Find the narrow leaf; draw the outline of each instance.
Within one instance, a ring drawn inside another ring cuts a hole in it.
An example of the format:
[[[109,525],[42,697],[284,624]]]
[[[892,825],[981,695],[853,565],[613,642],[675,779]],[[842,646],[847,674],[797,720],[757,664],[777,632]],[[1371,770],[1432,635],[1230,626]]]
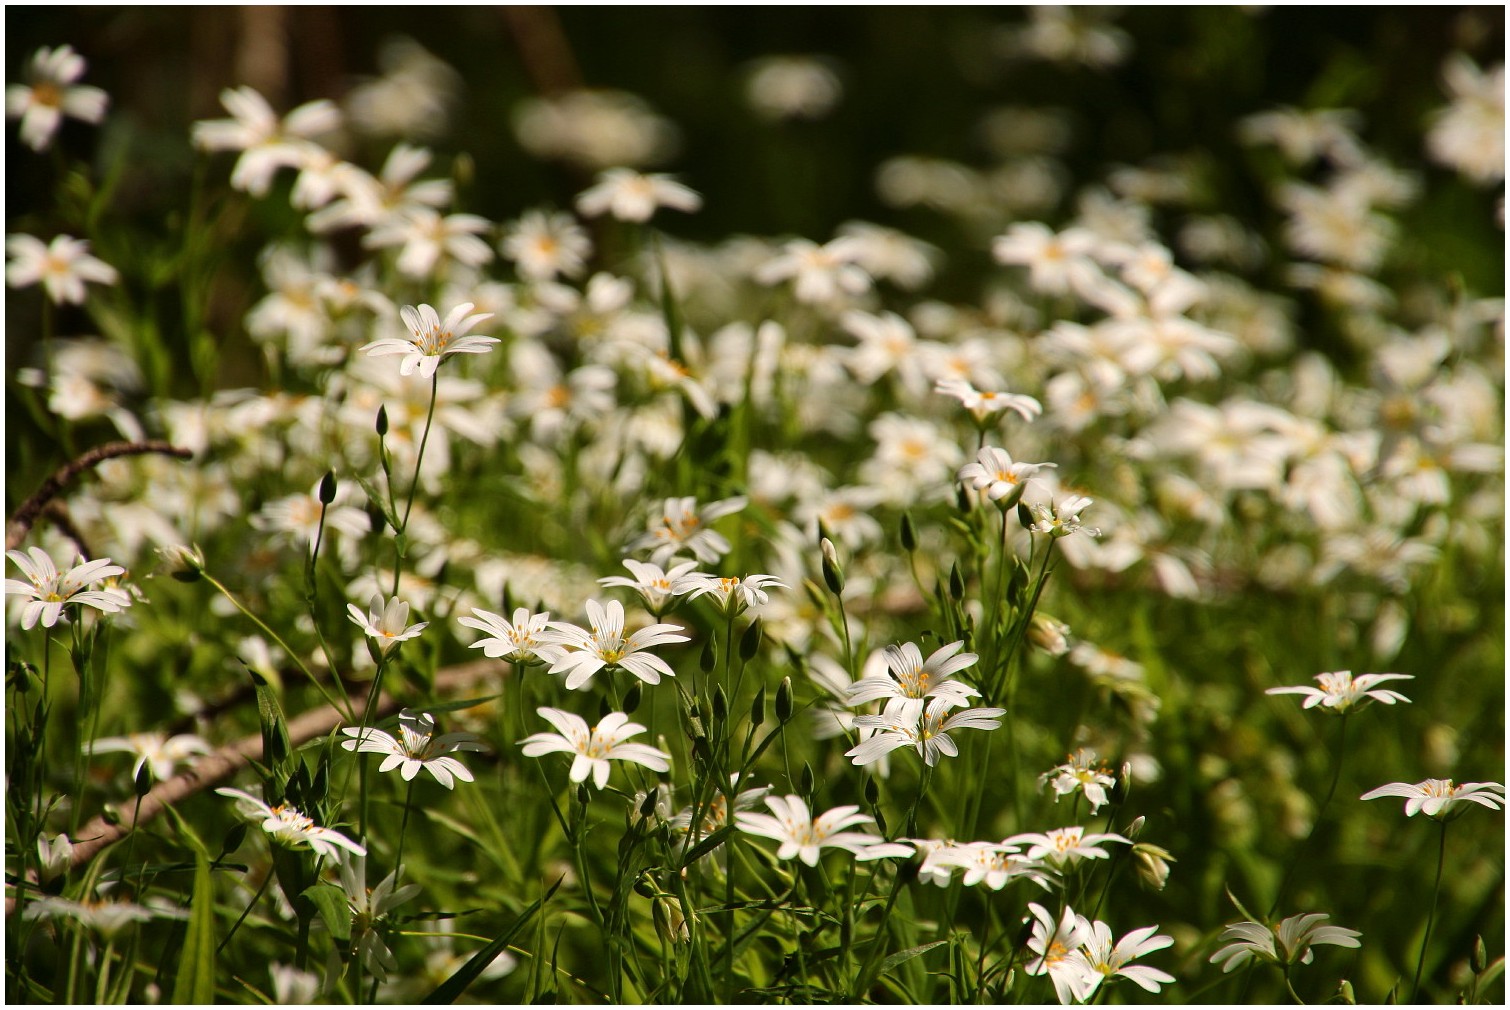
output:
[[[428,1005],[453,1003],[508,945],[534,915],[553,895],[565,878],[559,878],[544,895],[527,907],[509,928],[468,960],[460,969],[428,995],[422,1002]]]
[[[174,1004],[211,1004],[215,1002],[215,973],[214,898],[212,877],[207,856],[202,852],[197,852],[189,920],[171,999]]]

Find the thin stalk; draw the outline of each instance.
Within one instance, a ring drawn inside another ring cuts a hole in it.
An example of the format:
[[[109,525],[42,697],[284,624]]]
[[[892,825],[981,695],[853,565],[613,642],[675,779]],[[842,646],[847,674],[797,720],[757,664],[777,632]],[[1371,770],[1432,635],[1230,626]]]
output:
[[[206,572],[202,572],[202,577],[219,591],[244,615],[281,648],[333,708],[346,715],[349,720],[355,716],[352,710],[344,703],[344,699],[339,700],[328,691],[326,687],[277,633],[258,617],[243,605],[240,600],[221,583]]]
[[[1419,955],[1412,990],[1412,1003],[1418,1002],[1420,984],[1426,956],[1433,930],[1445,860],[1446,821],[1439,821],[1439,836],[1438,861],[1433,890],[1431,905]]]
[[[1275,915],[1297,868],[1303,851],[1317,831],[1334,796],[1340,780],[1340,776],[1345,757],[1347,740],[1346,729],[1348,722],[1347,713],[1340,716],[1337,751],[1332,778],[1327,792],[1318,810],[1305,839],[1297,845],[1285,874],[1278,889],[1268,914],[1268,918],[1272,919]]]
[[[400,528],[396,532],[400,537],[406,531],[420,480],[422,464],[432,425],[438,390],[439,369],[432,374],[431,395],[421,441],[415,463],[415,470]],[[402,567],[397,536],[395,542],[395,567],[392,596],[398,595]]]
[[[409,821],[412,804],[412,796],[417,779],[411,779],[407,784],[406,794],[394,865],[395,879],[395,889],[397,888],[402,870],[402,860],[405,845],[407,825]]]

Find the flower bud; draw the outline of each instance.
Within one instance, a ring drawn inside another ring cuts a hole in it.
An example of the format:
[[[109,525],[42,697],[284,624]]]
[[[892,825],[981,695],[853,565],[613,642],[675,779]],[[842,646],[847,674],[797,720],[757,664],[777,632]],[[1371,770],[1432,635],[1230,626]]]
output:
[[[717,655],[716,634],[711,632],[705,643],[700,656],[699,665],[702,672],[709,673],[716,667]]]
[[[1028,628],[1028,637],[1034,645],[1052,656],[1062,656],[1070,650],[1069,638],[1070,630],[1069,626],[1045,614],[1035,613]]]
[[[726,722],[728,714],[728,699],[721,685],[716,687],[713,696],[713,717],[716,722]]]
[[[957,602],[963,599],[965,591],[965,585],[957,561],[951,566],[949,581],[949,592],[952,599]]]
[[[790,720],[794,714],[794,703],[793,688],[790,676],[784,677],[778,689],[775,702],[775,709],[778,722],[784,724]]]
[[[846,581],[838,559],[836,550],[831,540],[823,538],[820,545],[822,553],[822,569],[825,582],[829,590],[836,596],[841,595]]]
[[[1177,860],[1164,848],[1150,843],[1135,843],[1132,848],[1135,867],[1142,883],[1156,891],[1163,890],[1167,882],[1169,871],[1169,864]]]
[[[385,437],[389,430],[389,422],[385,404],[380,406],[377,413],[375,426],[377,435],[381,438]]]
[[[205,568],[205,561],[201,549],[196,545],[178,545],[156,549],[160,562],[161,569],[177,581],[191,583],[200,579]]]
[[[1353,987],[1349,980],[1343,979],[1339,983],[1337,1000],[1346,1005],[1356,1005],[1356,999]]]
[[[1473,971],[1477,974],[1484,972],[1487,966],[1487,950],[1482,935],[1477,935],[1471,954],[1471,964]]]
[[[740,640],[739,653],[741,660],[747,662],[753,658],[758,651],[762,637],[761,621],[757,618],[747,627]]]
[[[38,837],[38,869],[41,880],[45,883],[50,881],[69,869],[72,859],[73,845],[65,834],[60,834],[49,841],[43,837]]]
[[[766,687],[762,684],[757,691],[752,703],[749,717],[751,729],[757,728],[765,721],[766,695]]]
[[[328,506],[334,502],[338,486],[333,471],[328,470],[322,478],[319,486],[318,497],[321,503]]]
[[[911,553],[916,550],[918,545],[916,530],[909,512],[903,511],[900,522],[900,543],[905,552]]]
[[[799,791],[802,796],[806,797],[810,797],[814,794],[816,782],[814,773],[810,764],[805,762],[800,776]]]
[[[1023,529],[1031,531],[1034,524],[1034,519],[1031,511],[1026,504],[1019,502],[1016,509],[1017,516],[1019,523]]]
[[[625,694],[621,711],[628,715],[634,713],[641,704],[643,694],[642,689],[642,682],[636,680]]]

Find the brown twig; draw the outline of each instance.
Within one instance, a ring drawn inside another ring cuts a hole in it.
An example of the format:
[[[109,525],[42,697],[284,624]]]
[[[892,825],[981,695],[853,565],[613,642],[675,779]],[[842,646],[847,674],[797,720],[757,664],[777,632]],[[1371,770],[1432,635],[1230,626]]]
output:
[[[18,547],[48,503],[81,473],[108,459],[123,456],[147,454],[162,454],[184,459],[192,458],[192,452],[159,439],[140,442],[114,442],[96,447],[62,466],[44,481],[39,489],[18,508],[7,524],[6,549],[12,550]]]
[[[197,760],[190,769],[153,787],[134,810],[122,809],[120,819],[113,823],[101,816],[93,819],[77,832],[70,858],[72,868],[81,867],[106,848],[127,836],[132,829],[157,817],[164,809],[229,778],[246,765],[262,757],[262,738],[260,732],[231,743]],[[467,687],[489,675],[497,676],[507,671],[507,666],[495,660],[478,660],[437,671],[434,684],[437,694],[449,694]],[[286,725],[290,741],[295,747],[328,733],[343,724],[344,716],[329,704],[290,719]],[[378,699],[375,718],[387,717],[399,708],[399,699],[384,691]],[[7,914],[12,910],[14,897],[6,897]],[[352,695],[356,703],[365,700],[359,695]]]

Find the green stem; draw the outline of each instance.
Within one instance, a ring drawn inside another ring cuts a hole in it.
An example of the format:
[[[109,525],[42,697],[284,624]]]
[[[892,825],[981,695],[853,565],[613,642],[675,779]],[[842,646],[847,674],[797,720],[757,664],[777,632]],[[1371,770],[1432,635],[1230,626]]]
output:
[[[1267,917],[1273,919],[1299,864],[1301,855],[1317,831],[1334,796],[1340,780],[1340,776],[1346,752],[1347,736],[1346,738],[1347,713],[1340,716],[1339,736],[1337,751],[1332,778],[1327,792],[1313,820],[1305,839],[1298,844],[1276,894]]]
[[[1420,983],[1427,951],[1433,930],[1445,860],[1446,821],[1442,819],[1439,823],[1439,841],[1438,862],[1433,889],[1432,899],[1425,932],[1423,938],[1413,983],[1411,1003],[1418,1002]]]
[[[402,860],[405,845],[407,826],[409,821],[412,804],[412,797],[416,780],[412,779],[408,782],[394,866],[395,880],[395,890],[399,884],[402,870]]]
[[[258,617],[243,605],[239,599],[225,586],[206,572],[202,572],[202,577],[226,597],[238,610],[255,624],[259,630],[269,637],[289,656],[292,661],[333,708],[342,713],[350,720],[355,715],[343,700],[338,700],[314,674],[280,636]]]
[[[405,510],[395,542],[396,557],[392,596],[398,595],[402,567],[398,539],[406,532],[421,476],[422,463],[432,426],[437,395],[439,374],[438,370],[432,374],[432,387],[425,425],[415,463],[415,469]]]

